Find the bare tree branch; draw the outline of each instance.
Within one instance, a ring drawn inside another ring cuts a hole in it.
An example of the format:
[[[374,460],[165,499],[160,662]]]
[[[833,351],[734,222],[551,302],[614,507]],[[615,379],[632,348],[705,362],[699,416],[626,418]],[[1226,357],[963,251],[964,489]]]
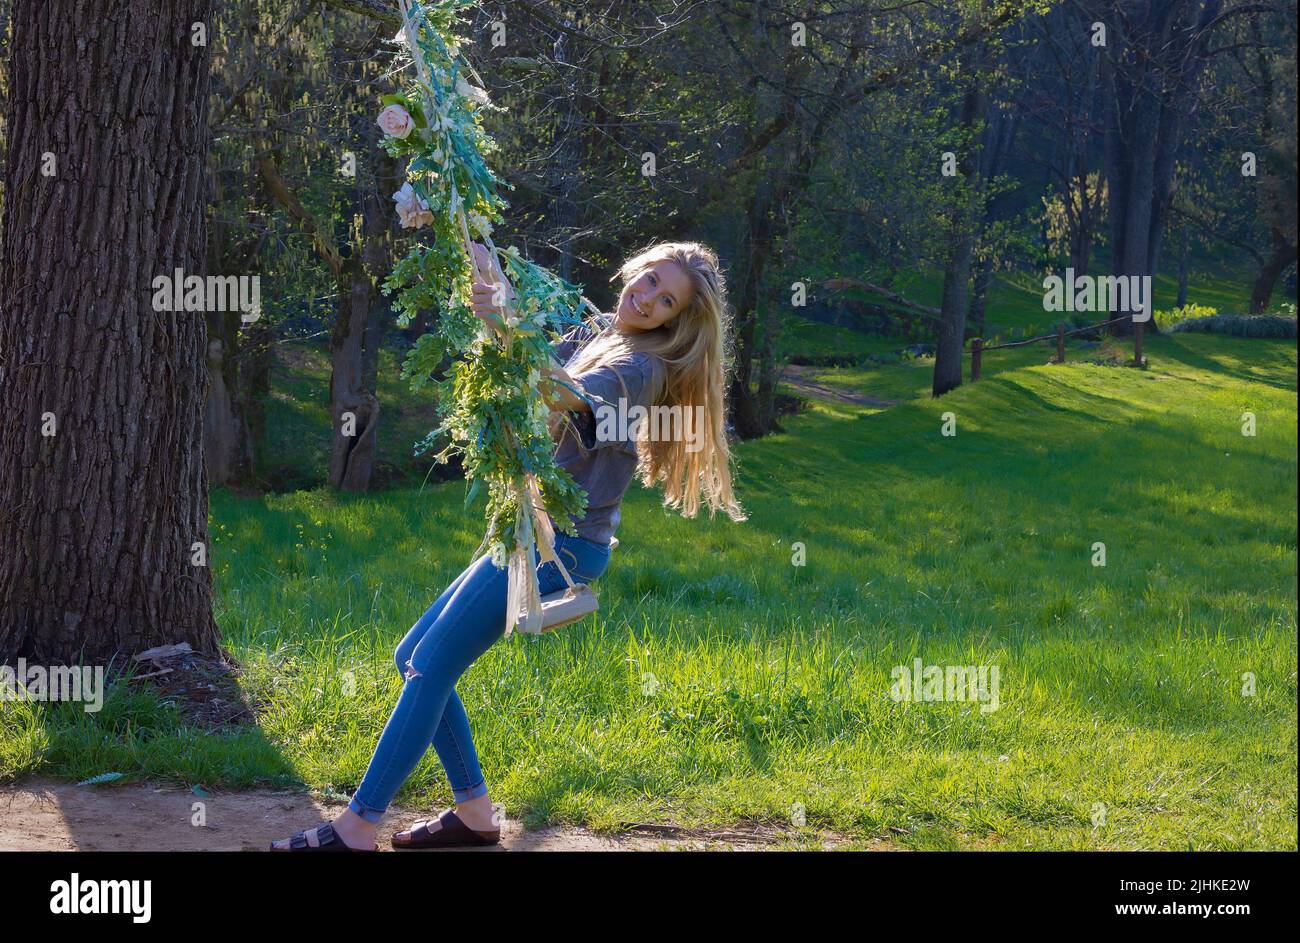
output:
[[[336,279],[340,278],[342,269],[342,257],[331,235],[302,204],[289,188],[278,170],[273,155],[270,151],[263,151],[257,155],[257,166],[268,191],[313,238],[316,248]]]
[[[402,15],[395,5],[381,0],[321,0],[325,5],[351,13],[365,16],[390,26],[395,30],[402,26]]]

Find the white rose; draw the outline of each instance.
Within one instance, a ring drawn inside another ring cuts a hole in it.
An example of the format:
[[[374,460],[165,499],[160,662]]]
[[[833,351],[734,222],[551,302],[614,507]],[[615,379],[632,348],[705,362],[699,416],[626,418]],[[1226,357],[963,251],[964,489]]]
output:
[[[471,100],[479,104],[486,105],[490,104],[490,100],[487,93],[484,89],[470,84],[459,76],[456,83],[456,91],[458,95]]]
[[[413,118],[408,111],[398,104],[390,104],[381,111],[377,119],[377,123],[386,134],[401,139],[407,138],[414,128]]]
[[[400,223],[403,228],[418,228],[433,222],[433,214],[426,201],[419,197],[409,182],[391,196],[395,201]]]

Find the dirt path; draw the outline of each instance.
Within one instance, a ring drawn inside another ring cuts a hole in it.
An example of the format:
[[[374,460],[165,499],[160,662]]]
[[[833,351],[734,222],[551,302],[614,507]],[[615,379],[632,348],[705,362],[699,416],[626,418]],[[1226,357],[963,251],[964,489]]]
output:
[[[265,850],[270,841],[333,818],[345,804],[289,792],[262,790],[197,796],[181,788],[151,784],[82,786],[36,777],[19,784],[0,787],[0,850],[147,850],[198,851]],[[506,821],[502,847],[482,850],[574,851],[659,850],[759,850],[792,846],[793,836],[771,827],[727,831],[693,832],[666,826],[640,826],[616,839],[573,828],[549,828],[526,832],[518,822]],[[393,808],[380,825],[381,850],[388,851],[387,836],[438,810]],[[826,836],[820,847],[831,848],[843,842],[837,836]],[[202,803],[206,824],[196,824],[195,803]],[[819,848],[817,842],[799,847]]]
[[[895,401],[891,401],[834,388],[817,383],[813,377],[819,368],[794,364],[790,364],[785,367],[780,380],[797,393],[816,399],[825,401],[886,408],[895,405]]]

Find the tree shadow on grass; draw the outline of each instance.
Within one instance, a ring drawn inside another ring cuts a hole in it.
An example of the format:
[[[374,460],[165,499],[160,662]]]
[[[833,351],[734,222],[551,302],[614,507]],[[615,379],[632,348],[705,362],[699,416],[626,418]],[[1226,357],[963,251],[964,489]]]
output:
[[[1199,370],[1231,378],[1246,383],[1255,383],[1290,392],[1297,392],[1297,382],[1294,374],[1287,378],[1281,378],[1269,373],[1239,370],[1224,361],[1195,350],[1191,343],[1181,342],[1181,335],[1172,335],[1157,348],[1157,355]],[[1246,345],[1260,345],[1252,348],[1243,348],[1243,352],[1271,355],[1276,362],[1274,366],[1284,371],[1289,365],[1279,354],[1286,349],[1294,349],[1296,342],[1292,340],[1253,338],[1232,338],[1239,343]]]

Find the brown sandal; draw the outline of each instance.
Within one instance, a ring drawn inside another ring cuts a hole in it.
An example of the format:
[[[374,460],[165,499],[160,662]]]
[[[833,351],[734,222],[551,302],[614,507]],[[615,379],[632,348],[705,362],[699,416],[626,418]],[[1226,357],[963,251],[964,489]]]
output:
[[[395,833],[391,840],[394,849],[414,849],[483,846],[498,844],[500,839],[500,830],[480,831],[469,828],[452,810],[447,810],[436,821],[440,827],[430,830],[428,820],[419,821],[409,832],[409,838],[399,838],[400,833]]]

